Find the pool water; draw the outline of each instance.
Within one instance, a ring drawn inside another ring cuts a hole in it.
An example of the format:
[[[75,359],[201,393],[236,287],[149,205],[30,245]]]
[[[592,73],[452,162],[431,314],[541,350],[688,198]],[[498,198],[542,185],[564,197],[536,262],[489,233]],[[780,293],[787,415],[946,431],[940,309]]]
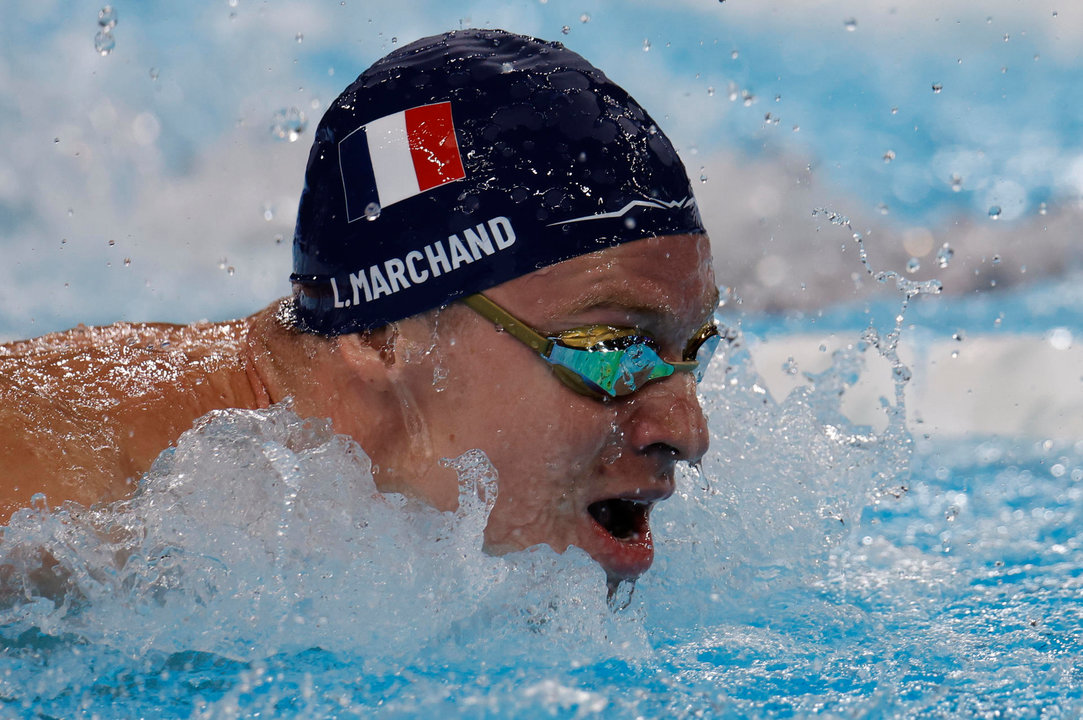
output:
[[[898,301],[841,308],[799,320],[753,315],[740,319],[745,335],[781,337],[813,327],[852,337],[851,347],[781,400],[774,399],[741,347],[713,368],[704,386],[713,446],[701,469],[683,473],[677,495],[655,510],[656,564],[636,585],[607,600],[603,572],[577,549],[559,556],[542,547],[496,559],[479,550],[493,478],[484,455],[455,459],[463,487],[458,513],[441,513],[374,491],[365,454],[320,423],[298,419],[287,406],[209,416],[160,459],[133,500],[95,510],[27,508],[14,516],[0,544],[0,717],[352,718],[357,717],[730,717],[1075,718],[1083,714],[1083,438],[915,433],[892,397],[877,429],[848,421],[840,400],[876,351],[866,342],[868,325],[892,324]],[[926,298],[907,310],[903,334],[928,340],[965,328],[1022,333],[1038,346],[1051,326],[1083,333],[1083,314],[1068,301],[1078,282],[958,299]],[[42,546],[56,557],[59,569],[40,572]],[[61,578],[43,591],[41,577]]]

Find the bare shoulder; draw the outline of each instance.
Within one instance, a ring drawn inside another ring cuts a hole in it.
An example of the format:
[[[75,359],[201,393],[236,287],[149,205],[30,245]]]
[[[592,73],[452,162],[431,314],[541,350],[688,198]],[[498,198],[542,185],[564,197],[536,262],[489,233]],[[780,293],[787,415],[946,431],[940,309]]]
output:
[[[171,444],[194,420],[212,408],[259,405],[246,369],[247,319],[221,323],[199,323],[191,325],[120,323],[103,327],[80,327],[27,340],[0,345],[0,524],[15,507],[24,506],[35,492],[45,492],[51,505],[69,499],[86,504],[123,497],[162,449]]]

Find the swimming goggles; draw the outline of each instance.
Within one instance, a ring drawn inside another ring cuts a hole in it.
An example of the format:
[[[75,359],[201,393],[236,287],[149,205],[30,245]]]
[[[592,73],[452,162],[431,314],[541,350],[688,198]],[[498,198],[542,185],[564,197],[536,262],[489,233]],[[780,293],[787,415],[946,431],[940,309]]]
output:
[[[712,317],[689,341],[683,353],[682,361],[668,362],[660,358],[658,341],[634,328],[619,328],[606,325],[592,325],[570,329],[545,337],[481,293],[467,296],[461,300],[469,307],[528,346],[551,365],[557,378],[577,393],[593,397],[623,397],[638,391],[646,384],[680,372],[692,373],[700,381],[722,337],[719,323]]]

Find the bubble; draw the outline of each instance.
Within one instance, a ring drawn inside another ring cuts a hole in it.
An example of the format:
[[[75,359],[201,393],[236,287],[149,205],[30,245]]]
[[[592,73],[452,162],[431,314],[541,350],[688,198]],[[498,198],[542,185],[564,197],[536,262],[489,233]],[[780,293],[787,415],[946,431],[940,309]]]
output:
[[[954,255],[954,250],[950,247],[949,243],[944,243],[937,253],[936,257],[938,266],[943,269],[948,267]]]
[[[103,56],[110,54],[115,47],[115,38],[109,30],[102,30],[97,33],[94,40],[94,46],[96,51]]]
[[[907,272],[911,274],[916,273],[920,268],[920,260],[915,257],[911,257],[908,261],[906,267]]]
[[[845,28],[847,32],[852,32],[856,31],[857,26],[857,22],[855,18],[848,18],[844,23]]]
[[[271,132],[274,137],[294,142],[299,139],[307,125],[304,113],[295,106],[277,111],[272,119]]]
[[[117,14],[114,8],[110,5],[105,5],[99,12],[98,23],[102,28],[111,29],[117,25]]]
[[[943,86],[942,83],[933,83],[931,87],[934,93],[939,94],[942,90]]]
[[[1002,208],[998,205],[992,205],[988,211],[988,215],[991,219],[995,220],[999,219],[1002,213]]]
[[[364,209],[364,216],[366,220],[373,221],[380,217],[382,209],[378,202],[369,202]]]
[[[883,155],[883,161],[886,163],[890,163],[895,159],[896,155],[895,151],[888,149]]]

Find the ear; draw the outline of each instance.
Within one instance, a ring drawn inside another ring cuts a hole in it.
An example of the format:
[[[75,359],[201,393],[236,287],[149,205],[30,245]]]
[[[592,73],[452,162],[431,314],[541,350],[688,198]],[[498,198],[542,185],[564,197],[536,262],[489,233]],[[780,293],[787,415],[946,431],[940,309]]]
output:
[[[373,330],[342,335],[336,338],[337,350],[344,362],[354,369],[368,374],[375,371],[386,373],[396,367],[395,343],[398,336],[398,329],[394,324]]]

